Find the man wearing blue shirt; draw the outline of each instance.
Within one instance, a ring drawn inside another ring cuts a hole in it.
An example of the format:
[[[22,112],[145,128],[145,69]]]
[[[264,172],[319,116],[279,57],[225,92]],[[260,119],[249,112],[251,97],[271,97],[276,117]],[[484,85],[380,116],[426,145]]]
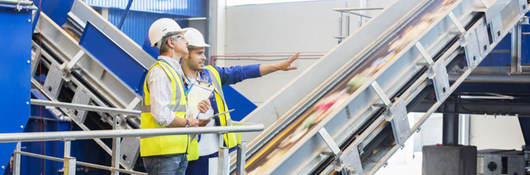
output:
[[[290,64],[299,57],[299,53],[297,53],[285,61],[277,64],[262,65],[258,64],[242,66],[221,67],[205,66],[206,57],[204,56],[205,48],[210,46],[204,42],[202,34],[196,29],[192,28],[187,28],[184,37],[188,42],[189,55],[181,59],[181,66],[185,76],[185,86],[190,87],[196,84],[207,84],[214,87],[214,91],[210,98],[210,107],[206,113],[202,113],[198,115],[198,119],[203,119],[207,118],[215,113],[222,113],[228,111],[228,109],[221,86],[237,83],[246,79],[259,77],[279,70],[287,71],[297,69]],[[202,134],[195,138],[198,140],[198,159],[189,162],[186,174],[199,174],[203,175],[212,174],[217,174],[218,138],[215,134]],[[206,126],[227,126],[231,120],[229,112],[207,122]],[[240,143],[240,139],[236,133],[229,133],[224,135],[224,145],[232,150]]]

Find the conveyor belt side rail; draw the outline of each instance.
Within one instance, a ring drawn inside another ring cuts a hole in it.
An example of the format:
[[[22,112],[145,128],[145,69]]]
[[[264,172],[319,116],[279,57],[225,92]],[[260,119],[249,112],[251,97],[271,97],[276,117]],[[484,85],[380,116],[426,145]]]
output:
[[[303,136],[286,149],[279,147],[261,157],[263,151],[254,151],[256,158],[251,158],[247,165],[247,171],[252,174],[255,167],[268,166],[262,169],[268,174],[294,174],[327,173],[340,170],[361,174],[374,174],[398,148],[402,147],[404,143],[425,121],[462,82],[492,49],[511,29],[528,10],[526,0],[500,0],[490,4],[482,4],[483,1],[466,1],[450,0],[419,3],[420,8],[416,8],[415,15],[404,21],[405,26],[394,31],[397,35],[384,35],[388,37],[380,44],[367,46],[370,52],[362,52],[355,57],[367,57],[372,53],[377,53],[378,49],[398,48],[385,57],[386,62],[357,89],[339,103],[337,102],[321,121],[310,127]],[[406,107],[422,90],[431,85],[433,86],[437,101],[419,121],[412,123],[408,120]],[[447,66],[451,63],[460,60],[466,61],[466,71],[454,82],[448,81]],[[332,78],[340,77],[336,74],[345,74],[347,69],[340,69]],[[393,7],[403,5],[409,1],[398,1]],[[272,141],[281,145],[287,139]],[[344,49],[340,45],[331,52]],[[274,145],[260,148],[263,149],[274,148]],[[323,163],[332,159],[334,163]],[[386,18],[386,16],[380,16],[376,18]],[[297,132],[296,128],[289,132]],[[283,153],[276,156],[275,152]],[[336,145],[341,145],[338,151]],[[326,81],[323,85],[330,85]],[[266,162],[273,159],[273,163]],[[258,165],[251,164],[258,161]],[[353,138],[353,142],[347,141]]]

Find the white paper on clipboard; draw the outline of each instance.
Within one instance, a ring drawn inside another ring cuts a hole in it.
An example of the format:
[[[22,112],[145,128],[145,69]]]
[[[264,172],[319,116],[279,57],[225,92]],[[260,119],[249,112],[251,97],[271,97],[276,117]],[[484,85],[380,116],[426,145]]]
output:
[[[188,116],[196,117],[199,113],[198,104],[203,100],[207,100],[210,96],[214,89],[214,87],[209,85],[207,86],[209,87],[202,86],[204,85],[193,84],[191,87],[187,96],[188,100],[187,103],[187,110]]]

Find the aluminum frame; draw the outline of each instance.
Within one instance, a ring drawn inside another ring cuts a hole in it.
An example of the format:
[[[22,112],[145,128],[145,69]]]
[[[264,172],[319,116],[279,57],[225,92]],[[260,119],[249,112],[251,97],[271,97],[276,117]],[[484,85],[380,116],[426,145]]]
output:
[[[320,128],[341,128],[329,131],[338,143],[342,142],[354,132],[371,116],[389,104],[382,106],[376,102],[382,97],[396,94],[402,87],[406,87],[405,91],[392,103],[393,105],[404,106],[414,99],[429,83],[433,83],[436,90],[437,101],[418,122],[411,126],[406,127],[402,124],[394,124],[392,138],[400,137],[396,129],[400,127],[408,128],[409,133],[400,135],[406,140],[414,131],[418,131],[423,123],[463,81],[471,72],[475,66],[469,66],[465,72],[455,81],[450,85],[446,67],[460,52],[461,44],[465,35],[470,35],[467,39],[467,43],[474,42],[480,47],[464,49],[469,53],[479,53],[474,57],[469,57],[478,64],[491,50],[500,41],[495,39],[489,41],[488,36],[500,32],[499,38],[505,36],[509,30],[524,14],[528,9],[521,11],[514,9],[528,4],[518,4],[522,1],[513,0],[508,2],[504,1],[496,1],[491,7],[500,7],[496,14],[489,10],[489,15],[493,16],[490,22],[483,17],[473,22],[473,17],[477,13],[476,9],[487,9],[487,7],[479,6],[473,1],[459,1],[439,20],[429,27],[414,40],[384,68],[379,71],[369,82],[377,82],[385,93],[377,93],[377,88],[368,88],[372,83],[366,83],[350,96],[345,103],[339,106],[339,110],[332,113],[304,137],[291,149],[285,153],[285,158],[278,159],[275,165],[264,174],[305,174],[312,173],[324,159],[321,153],[326,146],[315,135]],[[385,134],[382,127],[376,127],[384,122],[384,116],[380,116],[370,125],[345,151],[355,148],[363,149],[373,139]],[[393,16],[405,16],[405,21],[412,17],[393,12],[392,8],[401,8],[405,4],[418,4],[423,7],[423,3],[413,3],[403,0],[393,5],[380,16],[372,21],[354,35],[326,54],[322,60],[326,59],[328,55],[347,50],[341,47],[357,35],[363,35],[362,30],[375,26],[377,19],[387,19]],[[283,118],[270,127],[259,137],[250,144],[251,149],[256,149],[267,142],[269,137],[274,137],[290,120],[284,118],[291,118],[299,114],[286,112]],[[400,148],[400,143],[393,146],[382,149],[374,163],[363,162],[364,174],[374,174],[396,150]],[[256,115],[274,110],[278,116],[278,107],[268,104],[281,100],[289,100],[276,96],[264,105],[253,112],[250,116]],[[442,52],[441,56],[417,79],[411,78],[422,69],[425,62],[425,55],[433,55]],[[288,85],[293,87],[288,87],[277,94],[283,94],[294,88],[304,88],[299,86],[298,81],[309,75],[308,71],[319,71],[324,68],[319,67],[318,69],[310,69]],[[301,109],[304,104],[311,104],[319,97],[318,93],[306,93],[310,94],[290,111]],[[333,86],[332,80],[348,69],[332,69],[340,71],[332,76],[321,75],[331,77],[327,81],[323,81],[322,86]],[[494,23],[498,26],[502,21],[502,27],[496,27],[499,31],[488,32],[487,27]],[[419,41],[424,49],[410,49]],[[323,174],[331,172],[333,165],[324,169]],[[296,93],[289,93],[289,98],[298,98]],[[367,51],[378,46],[367,45]],[[467,31],[462,24],[471,25]],[[323,87],[314,91],[327,91]],[[332,64],[336,62],[327,60],[326,64]],[[409,81],[412,81],[410,86],[406,86]],[[456,42],[450,40],[456,37]],[[364,52],[358,52],[361,57]],[[375,36],[379,36],[376,29]],[[251,155],[257,151],[250,151]],[[350,112],[345,111],[347,106]],[[356,49],[346,48],[350,51]],[[340,60],[337,56],[333,59]],[[415,9],[421,11],[421,7]],[[394,27],[388,30],[396,30]],[[320,61],[314,65],[320,65]],[[520,13],[510,13],[515,11]],[[359,39],[354,41],[359,43]],[[427,51],[428,53],[418,53]],[[347,64],[347,66],[356,64]]]
[[[111,72],[89,54],[82,48],[58,26],[48,17],[43,13],[41,13],[36,30],[42,36],[44,46],[47,47],[48,51],[53,53],[53,57],[44,50],[36,49],[34,50],[40,50],[41,54],[47,58],[47,62],[51,63],[46,66],[50,69],[57,69],[64,72],[62,77],[61,82],[71,82],[78,88],[95,90],[95,92],[87,92],[88,96],[83,98],[94,102],[94,105],[105,106],[111,105],[119,108],[140,109],[140,103],[138,103],[139,96]],[[84,130],[89,129],[83,125],[84,117],[78,117],[75,115],[68,114],[69,117]],[[130,155],[138,154],[138,149],[134,150],[130,149],[124,149],[131,152],[122,152],[123,156],[131,158],[138,157]],[[102,120],[112,125],[113,119],[100,111],[98,115],[102,116]],[[107,153],[111,154],[111,149],[102,142],[95,140]],[[136,160],[129,160],[127,165],[123,164],[121,165],[127,168],[132,168]],[[131,126],[127,126],[127,122],[120,122],[121,127],[128,128],[132,128]],[[129,141],[131,147],[138,147],[140,143],[132,143]],[[80,80],[71,74],[81,75]],[[39,87],[38,83],[32,83],[37,87]],[[34,45],[35,48],[41,47],[35,44]],[[70,112],[63,110],[65,114]],[[73,92],[78,92],[74,88]],[[58,64],[62,62],[66,64]],[[79,94],[83,96],[87,94]],[[49,99],[57,99],[53,97]],[[131,107],[131,104],[136,105]],[[88,82],[86,84],[81,82]]]

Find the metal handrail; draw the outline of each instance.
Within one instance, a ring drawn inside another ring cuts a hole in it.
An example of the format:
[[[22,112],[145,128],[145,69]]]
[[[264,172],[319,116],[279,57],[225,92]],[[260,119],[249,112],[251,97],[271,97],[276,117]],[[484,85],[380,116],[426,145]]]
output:
[[[384,10],[384,8],[378,7],[374,7],[372,8],[334,8],[333,10],[340,12],[355,11],[371,10]]]
[[[28,5],[32,5],[33,3],[32,1],[26,0],[0,0],[0,3],[9,3],[13,4]]]
[[[123,169],[111,167],[90,163],[80,161],[76,161],[76,164],[87,167],[106,170],[111,171],[117,171],[123,173],[133,174],[140,175],[147,175],[147,173],[140,172],[136,171]],[[26,156],[38,158],[45,159],[58,162],[63,162],[64,160],[65,159],[61,158],[50,156],[32,153],[30,152],[16,151],[14,152]]]
[[[97,106],[88,105],[71,103],[59,102],[52,101],[46,100],[31,99],[31,104],[36,105],[48,106],[59,107],[84,110],[91,111],[106,112],[115,114],[119,114],[132,115],[139,116],[141,115],[141,111],[137,110],[129,110],[125,109],[113,108]]]
[[[128,137],[143,137],[167,135],[195,134],[214,133],[244,132],[250,132],[261,131],[265,128],[263,124],[251,124],[253,125],[233,126],[202,127],[174,128],[139,129],[115,130],[80,131],[47,132],[8,133],[0,134],[0,143],[13,142],[42,141],[65,140],[78,140],[98,138]]]
[[[37,141],[47,141],[60,140],[65,141],[65,153],[64,164],[65,174],[74,175],[76,164],[82,165],[84,162],[75,161],[75,158],[69,157],[70,153],[70,140],[76,140],[102,138],[113,138],[113,145],[120,145],[120,137],[144,137],[168,135],[191,134],[196,134],[215,133],[218,135],[219,151],[219,163],[225,165],[229,165],[229,151],[223,144],[224,138],[223,134],[233,132],[250,132],[261,131],[265,128],[263,124],[242,123],[238,123],[237,126],[200,127],[178,128],[135,129],[121,130],[75,131],[47,132],[11,133],[0,134],[0,143],[11,142],[18,142],[16,152],[15,150],[16,162],[20,161],[20,155],[38,157],[58,161],[56,157],[45,157],[20,151],[19,147],[20,142]],[[117,114],[134,115],[140,116],[140,111],[80,104],[76,104],[52,101],[45,100],[31,99],[31,104],[38,105],[94,111],[105,112]],[[93,164],[96,168],[110,170],[111,174],[118,175],[120,172],[129,171],[120,169],[118,165],[120,160],[116,158],[120,151],[118,146],[113,146],[112,161],[112,167]],[[245,155],[244,145],[238,144],[238,172],[243,174]],[[225,174],[229,174],[229,168],[225,166],[219,166],[218,172]],[[19,175],[19,168],[20,164],[17,162],[14,175]],[[114,125],[117,125],[117,118],[114,118]]]
[[[263,124],[246,124],[248,125],[236,126],[202,127],[176,128],[137,129],[125,130],[108,130],[84,131],[43,132],[13,133],[6,133],[0,134],[0,143],[13,142],[18,142],[15,152],[15,161],[14,175],[20,175],[20,155],[35,157],[56,161],[63,161],[64,163],[65,174],[75,175],[75,168],[76,164],[101,169],[109,170],[113,174],[119,174],[118,172],[130,173],[134,171],[121,169],[118,167],[119,159],[110,167],[102,165],[92,164],[84,162],[76,161],[76,159],[70,156],[70,148],[72,140],[77,140],[99,138],[139,137],[159,136],[164,135],[191,134],[217,133],[219,138],[219,154],[224,156],[219,156],[219,164],[228,165],[229,158],[226,156],[229,154],[228,149],[222,145],[224,138],[223,134],[231,132],[247,132],[262,131],[264,128]],[[20,149],[21,142],[36,141],[53,141],[55,140],[61,140],[65,142],[65,156],[62,160],[55,157],[26,152],[22,152]],[[238,156],[244,156],[244,145],[238,145]],[[223,172],[223,174],[228,174],[228,168],[220,165],[219,172]],[[119,154],[119,149],[114,149],[118,147],[113,147],[113,157]],[[242,170],[244,166],[244,163],[239,163],[238,169]],[[238,157],[239,162],[244,162],[245,157]],[[113,144],[119,144],[119,140],[118,142],[113,142]]]

